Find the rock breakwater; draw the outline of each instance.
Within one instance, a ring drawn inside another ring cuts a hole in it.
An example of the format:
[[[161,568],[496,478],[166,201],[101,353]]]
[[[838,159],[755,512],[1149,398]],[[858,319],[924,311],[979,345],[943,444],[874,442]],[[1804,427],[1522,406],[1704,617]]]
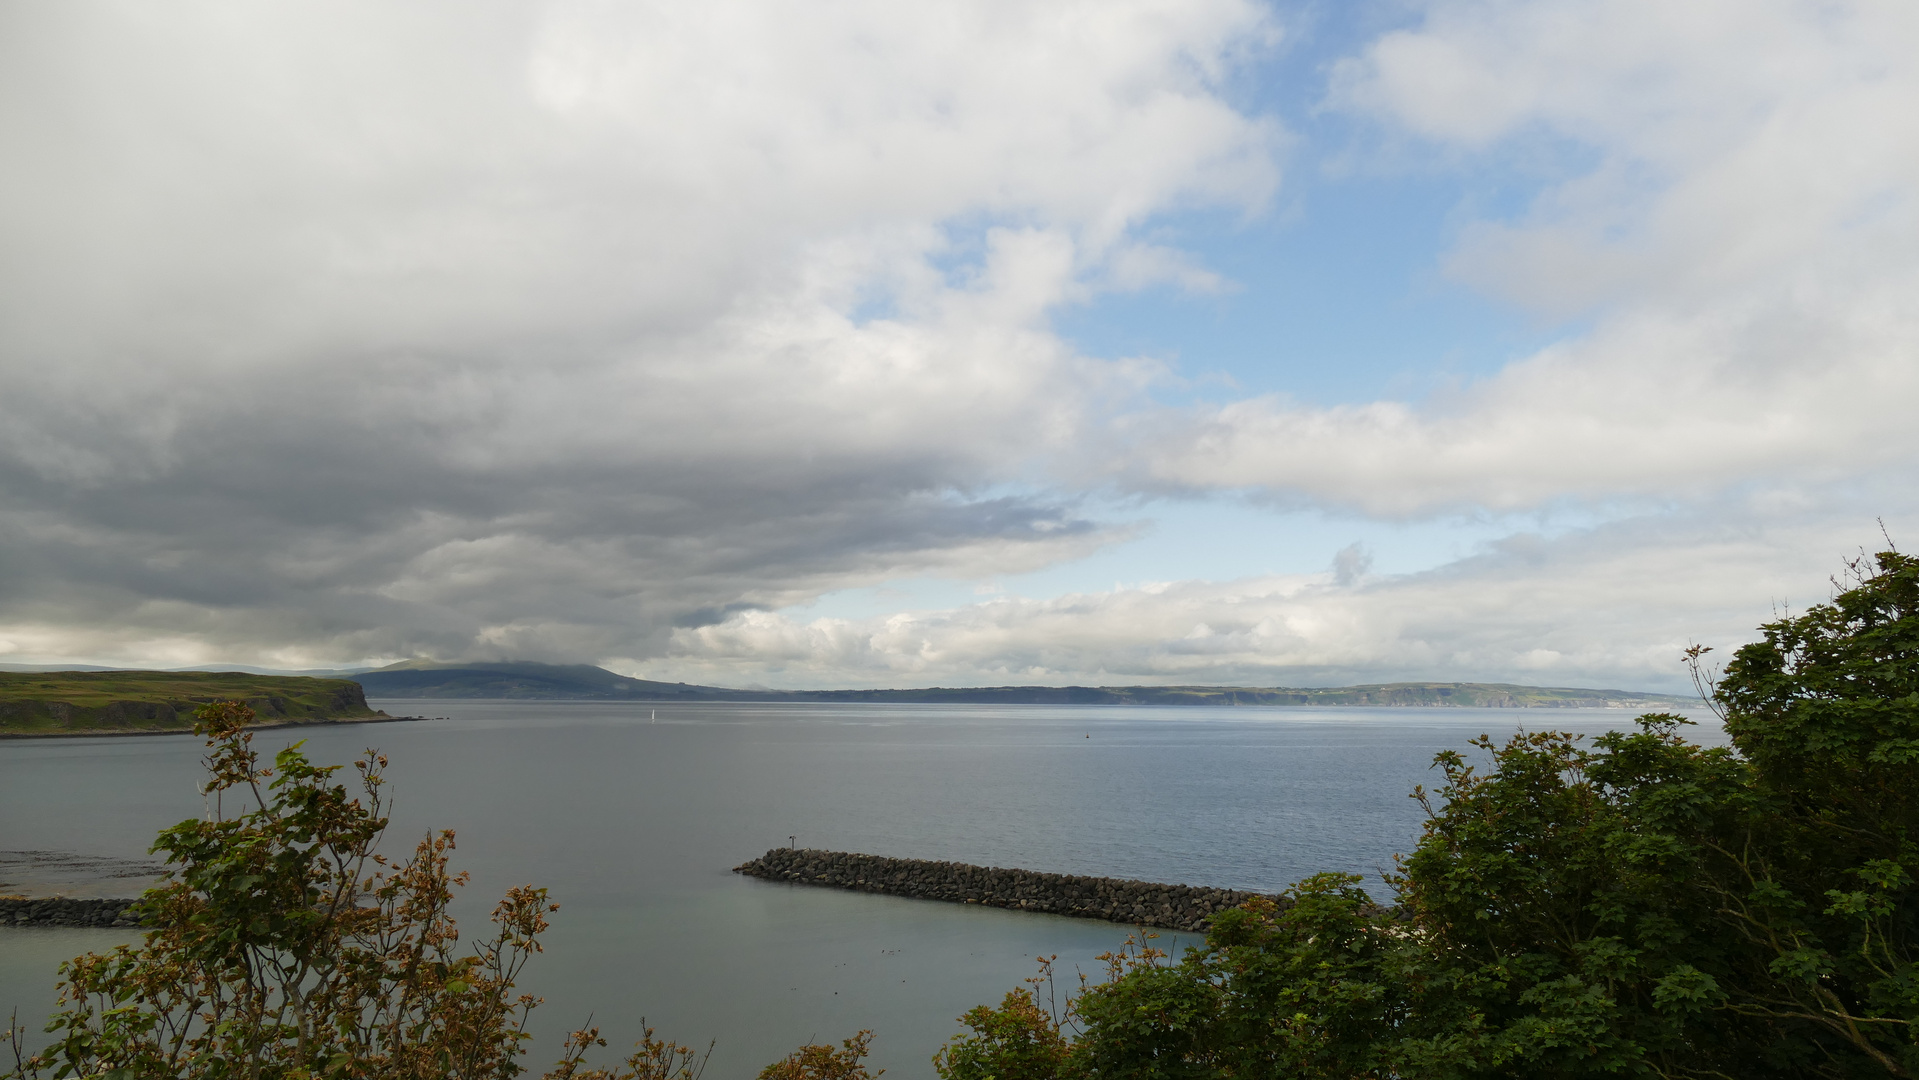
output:
[[[757,878],[940,901],[975,904],[1192,932],[1204,932],[1213,916],[1263,894],[1242,891],[1083,876],[819,850],[777,848],[738,867],[734,872]]]
[[[103,927],[139,927],[139,920],[130,910],[135,901],[131,899],[96,899],[57,897],[29,898],[0,896],[0,926]]]

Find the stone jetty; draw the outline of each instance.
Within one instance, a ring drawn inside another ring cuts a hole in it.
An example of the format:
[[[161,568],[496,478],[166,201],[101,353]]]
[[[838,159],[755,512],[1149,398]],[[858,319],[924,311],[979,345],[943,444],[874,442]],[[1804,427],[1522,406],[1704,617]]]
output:
[[[132,928],[141,924],[130,910],[135,901],[131,899],[100,899],[55,897],[29,898],[13,896],[0,896],[0,926],[107,927]]]
[[[1204,932],[1213,916],[1263,894],[1242,891],[1061,874],[820,850],[777,848],[738,867],[734,872],[756,878],[931,900],[982,905],[1191,932]],[[1268,896],[1283,906],[1288,901]]]

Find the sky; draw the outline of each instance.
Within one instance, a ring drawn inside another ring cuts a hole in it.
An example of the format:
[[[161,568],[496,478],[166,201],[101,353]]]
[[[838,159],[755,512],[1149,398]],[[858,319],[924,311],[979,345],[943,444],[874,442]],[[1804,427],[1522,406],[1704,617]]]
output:
[[[1827,598],[1847,558],[1919,536],[1919,6],[1872,0],[1009,1],[312,3],[7,1],[0,16],[0,663],[333,668],[415,659],[586,662],[657,680],[768,687],[1200,683],[1293,686],[1432,679],[1680,691],[1689,643],[1731,650],[1767,621]]]

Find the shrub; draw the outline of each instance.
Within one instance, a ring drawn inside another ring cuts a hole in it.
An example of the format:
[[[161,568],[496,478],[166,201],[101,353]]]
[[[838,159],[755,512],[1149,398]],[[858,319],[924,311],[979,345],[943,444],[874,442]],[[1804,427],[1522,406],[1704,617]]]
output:
[[[937,1073],[949,1080],[1042,1080],[1059,1075],[1069,1046],[1057,1018],[1038,1006],[1031,990],[1023,987],[1009,992],[997,1009],[982,1005],[972,1009],[959,1020],[975,1033],[952,1041],[933,1058]]]
[[[862,1030],[843,1042],[840,1050],[827,1045],[810,1044],[797,1049],[787,1057],[764,1068],[759,1075],[759,1080],[876,1080],[885,1070],[869,1074],[863,1063],[872,1035],[871,1030]]]

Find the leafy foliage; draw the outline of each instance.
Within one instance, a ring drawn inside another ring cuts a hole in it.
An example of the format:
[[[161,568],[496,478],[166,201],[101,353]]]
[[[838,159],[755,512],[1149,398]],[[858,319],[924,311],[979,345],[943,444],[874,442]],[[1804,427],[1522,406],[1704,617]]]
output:
[[[862,1061],[868,1054],[872,1031],[862,1030],[843,1042],[838,1051],[828,1045],[812,1044],[801,1047],[785,1058],[766,1067],[759,1075],[759,1080],[876,1080],[885,1070],[869,1074]]]
[[[584,1069],[584,1057],[590,1049],[607,1045],[596,1027],[570,1033],[566,1042],[562,1060],[547,1076],[546,1080],[699,1080],[713,1047],[702,1054],[692,1048],[657,1038],[655,1031],[642,1020],[643,1037],[622,1067],[607,1069]]]
[[[1720,1077],[1908,1077],[1918,1072],[1919,892],[1919,561],[1891,550],[1853,564],[1833,602],[1762,627],[1763,639],[1739,650],[1712,692],[1735,748],[1703,748],[1683,738],[1684,717],[1658,713],[1590,743],[1553,731],[1477,743],[1484,767],[1453,751],[1439,755],[1440,791],[1415,793],[1429,813],[1424,835],[1393,881],[1401,903],[1390,911],[1371,906],[1354,879],[1327,874],[1302,882],[1279,904],[1257,903],[1218,919],[1206,943],[1174,963],[1147,949],[1112,958],[1107,982],[1083,987],[1058,1023],[1018,993],[960,1018],[967,1028],[934,1062],[945,1080],[1089,1078],[1243,1078]]]
[[[1009,991],[998,1009],[979,1005],[960,1018],[975,1034],[955,1039],[935,1056],[934,1063],[940,1075],[958,1080],[1025,1080],[1058,1075],[1070,1046],[1056,1018],[1038,1005],[1032,991],[1024,987]]]

